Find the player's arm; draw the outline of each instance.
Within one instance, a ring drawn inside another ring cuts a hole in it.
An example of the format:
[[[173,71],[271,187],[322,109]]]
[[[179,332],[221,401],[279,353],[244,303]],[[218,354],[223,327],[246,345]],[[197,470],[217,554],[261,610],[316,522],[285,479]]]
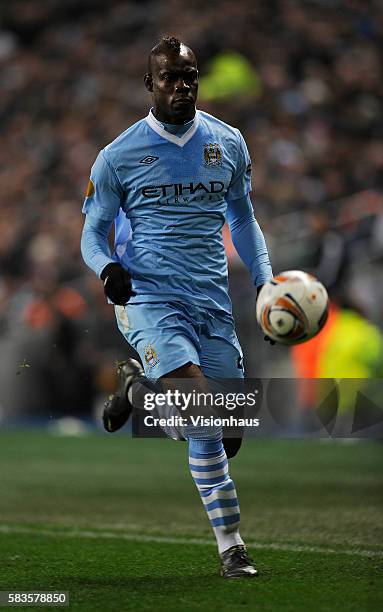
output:
[[[108,241],[108,237],[113,221],[118,214],[124,195],[122,187],[113,168],[105,156],[105,152],[101,151],[93,166],[83,209],[86,216],[81,239],[81,250],[84,261],[104,282],[104,290],[107,297],[115,304],[124,305],[133,294],[130,275],[128,271],[122,267],[120,263],[114,261],[111,256]]]
[[[255,218],[252,203],[249,194],[241,198],[228,201],[227,216],[227,221],[229,226],[234,247],[249,271],[256,287],[259,288],[266,282],[272,278],[272,271],[267,248],[263,233],[258,223]]]
[[[113,221],[105,221],[89,215],[86,215],[81,238],[81,250],[82,256],[86,264],[94,271],[97,276],[101,278],[102,272],[108,264],[113,263],[109,247],[108,238]]]
[[[236,167],[226,195],[227,207],[227,219],[234,245],[239,255],[251,273],[255,285],[258,289],[273,276],[264,236],[254,216],[252,203],[249,195],[251,191],[251,161],[247,147],[241,134],[237,129],[237,134]]]
[[[272,268],[270,262],[267,248],[263,233],[258,223],[255,218],[252,203],[249,194],[235,200],[228,200],[227,219],[235,249],[247,267],[251,275],[257,290],[257,296],[264,284],[272,278]],[[276,343],[266,335],[265,340],[270,342],[271,345]]]
[[[236,168],[226,196],[227,204],[227,220],[235,249],[249,270],[258,294],[264,283],[272,279],[272,270],[265,240],[261,229],[255,218],[252,203],[250,198],[251,186],[251,162],[245,141],[238,130],[238,152]],[[275,343],[265,336],[265,340],[269,340],[273,344]]]

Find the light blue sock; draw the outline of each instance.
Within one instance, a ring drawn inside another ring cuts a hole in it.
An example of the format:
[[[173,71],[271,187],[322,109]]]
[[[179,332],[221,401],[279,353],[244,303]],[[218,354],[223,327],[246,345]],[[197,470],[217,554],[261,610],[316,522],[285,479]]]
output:
[[[193,479],[198,489],[203,503],[217,540],[219,554],[233,546],[244,543],[239,533],[240,512],[237,495],[234,483],[230,477],[228,470],[228,462],[222,442],[222,437],[218,436],[208,439],[197,439],[189,436],[189,465]]]

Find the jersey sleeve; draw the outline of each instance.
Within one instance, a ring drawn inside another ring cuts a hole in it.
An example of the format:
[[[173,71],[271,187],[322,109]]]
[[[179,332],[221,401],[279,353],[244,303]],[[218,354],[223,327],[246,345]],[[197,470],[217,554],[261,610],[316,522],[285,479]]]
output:
[[[238,154],[236,168],[227,192],[227,200],[237,200],[247,195],[252,190],[251,179],[251,159],[244,139],[241,133],[238,131],[239,140],[238,147]]]
[[[115,171],[107,159],[104,148],[99,154],[92,167],[85,199],[82,210],[83,213],[89,215],[94,218],[105,221],[113,221],[117,216],[124,197],[124,192]]]
[[[273,275],[265,239],[262,231],[258,223],[255,218],[252,203],[249,194],[247,196],[233,201],[228,200],[227,217],[233,243],[237,252],[249,270],[255,285],[258,287],[271,279]]]
[[[98,219],[86,214],[85,221],[81,238],[81,253],[86,264],[100,277],[102,271],[106,265],[115,261],[111,256],[108,241],[108,237],[112,222]]]

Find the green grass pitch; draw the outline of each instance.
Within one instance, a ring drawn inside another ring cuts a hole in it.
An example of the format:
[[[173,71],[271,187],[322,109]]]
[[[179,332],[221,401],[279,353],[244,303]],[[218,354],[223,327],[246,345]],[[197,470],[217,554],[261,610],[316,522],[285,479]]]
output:
[[[65,590],[70,592],[70,610],[236,611],[241,610],[267,611],[336,610],[359,611],[383,609],[382,568],[382,471],[383,447],[377,442],[349,444],[307,441],[246,440],[237,458],[231,460],[231,473],[237,485],[242,513],[242,533],[261,573],[256,580],[226,581],[219,577],[217,557],[209,525],[187,467],[187,444],[163,440],[133,440],[127,435],[90,434],[80,438],[55,437],[43,432],[8,432],[0,433],[0,590]]]

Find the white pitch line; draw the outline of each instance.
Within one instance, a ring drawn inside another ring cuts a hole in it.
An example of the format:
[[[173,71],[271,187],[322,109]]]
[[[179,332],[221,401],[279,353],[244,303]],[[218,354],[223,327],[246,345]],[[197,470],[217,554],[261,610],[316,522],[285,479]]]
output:
[[[0,525],[0,533],[7,534],[21,534],[54,537],[94,539],[107,539],[154,543],[176,544],[183,545],[216,545],[213,540],[205,540],[201,538],[194,538],[159,536],[151,535],[91,530],[61,530],[37,529],[20,526]],[[383,551],[360,549],[335,549],[316,546],[297,545],[280,543],[271,543],[247,542],[248,548],[303,553],[317,553],[335,555],[343,554],[351,556],[383,558]]]

